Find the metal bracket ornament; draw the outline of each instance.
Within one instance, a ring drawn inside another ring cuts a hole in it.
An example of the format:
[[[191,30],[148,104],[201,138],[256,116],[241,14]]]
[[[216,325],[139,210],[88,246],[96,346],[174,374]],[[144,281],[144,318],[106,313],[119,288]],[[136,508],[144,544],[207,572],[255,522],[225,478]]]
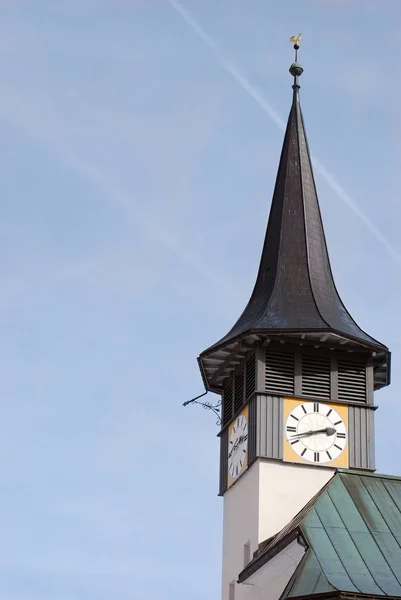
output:
[[[210,403],[205,401],[199,402],[198,400],[203,397],[208,393],[208,389],[204,393],[194,398],[183,403],[184,407],[190,404],[196,404],[202,406],[206,410],[210,410],[215,414],[217,418],[216,425],[221,426],[221,417],[220,413],[221,405],[221,399],[215,404]]]

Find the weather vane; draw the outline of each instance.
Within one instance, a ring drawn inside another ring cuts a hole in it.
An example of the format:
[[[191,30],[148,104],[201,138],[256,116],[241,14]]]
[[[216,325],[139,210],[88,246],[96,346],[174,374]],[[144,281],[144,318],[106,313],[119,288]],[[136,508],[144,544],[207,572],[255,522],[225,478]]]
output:
[[[302,36],[302,33],[299,33],[297,37],[293,36],[291,37],[289,41],[292,43],[294,43],[295,55],[295,63],[297,60],[297,52],[299,48],[299,44],[301,40]]]

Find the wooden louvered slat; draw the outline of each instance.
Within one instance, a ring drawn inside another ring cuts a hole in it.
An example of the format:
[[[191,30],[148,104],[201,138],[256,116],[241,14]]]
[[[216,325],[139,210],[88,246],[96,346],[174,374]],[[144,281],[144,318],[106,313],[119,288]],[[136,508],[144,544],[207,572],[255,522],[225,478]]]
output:
[[[347,401],[366,401],[366,367],[365,363],[340,359],[338,361],[338,396],[340,400]]]
[[[235,376],[234,393],[234,413],[236,413],[241,407],[244,401],[244,373],[243,368],[240,373]]]
[[[256,388],[256,362],[255,355],[252,355],[248,360],[246,364],[246,384],[245,399],[247,400],[252,395]]]
[[[330,398],[331,383],[330,364],[330,358],[326,357],[319,357],[304,355],[302,357],[302,394],[304,395],[325,398]]]
[[[233,387],[231,381],[226,387],[223,394],[223,408],[222,425],[227,424],[231,419],[233,415]]]
[[[265,389],[278,395],[293,394],[294,392],[294,378],[295,356],[291,353],[287,353],[275,352],[267,350],[265,357]]]

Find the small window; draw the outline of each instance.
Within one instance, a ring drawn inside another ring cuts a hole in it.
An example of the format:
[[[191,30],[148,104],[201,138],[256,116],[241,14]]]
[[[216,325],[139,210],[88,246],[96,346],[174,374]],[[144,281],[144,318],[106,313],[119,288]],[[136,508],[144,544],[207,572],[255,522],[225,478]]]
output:
[[[244,568],[248,565],[251,559],[251,554],[250,541],[247,541],[244,545]]]
[[[276,352],[267,350],[265,357],[265,390],[278,395],[294,395],[294,378],[295,358],[295,354]]]
[[[308,396],[324,398],[329,399],[331,394],[331,388],[330,384],[331,380],[330,367],[330,358],[326,357],[303,355],[302,358],[302,394]]]
[[[231,382],[226,385],[223,394],[223,425],[227,424],[231,420],[233,413],[233,387]]]
[[[340,359],[338,361],[338,399],[344,401],[366,401],[366,366],[365,362]]]
[[[252,355],[250,359],[246,362],[246,398],[247,400],[256,389],[256,362],[255,355]]]
[[[235,600],[235,581],[234,581],[229,584],[229,600]]]
[[[244,401],[244,371],[243,369],[235,376],[234,391],[234,412],[236,413],[241,407]]]

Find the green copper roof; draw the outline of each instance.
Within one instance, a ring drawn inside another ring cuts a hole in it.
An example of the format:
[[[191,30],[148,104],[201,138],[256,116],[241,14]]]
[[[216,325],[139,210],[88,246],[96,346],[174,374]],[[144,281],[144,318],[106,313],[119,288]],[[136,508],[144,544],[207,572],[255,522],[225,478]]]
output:
[[[310,548],[300,565],[296,575],[295,581],[290,583],[288,593],[284,595],[284,598],[307,595],[331,592],[337,591],[334,587],[330,585],[323,571],[313,550]]]
[[[256,561],[263,562],[262,555],[267,559],[285,546],[286,537],[293,538],[296,531],[308,548],[282,598],[289,598],[335,591],[381,596],[401,597],[401,479],[383,475],[369,474],[353,471],[339,471],[319,493],[266,547]],[[244,576],[251,563],[239,578],[245,580]]]

